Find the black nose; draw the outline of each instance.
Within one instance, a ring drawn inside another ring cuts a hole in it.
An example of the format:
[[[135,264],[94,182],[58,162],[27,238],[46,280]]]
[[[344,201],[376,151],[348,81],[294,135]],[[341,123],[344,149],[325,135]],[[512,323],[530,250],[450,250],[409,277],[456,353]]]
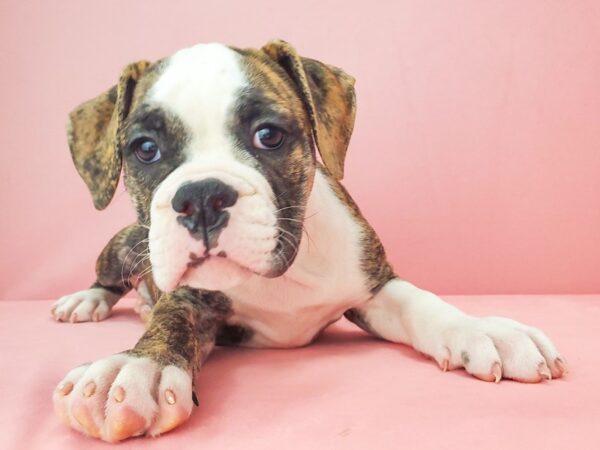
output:
[[[178,213],[182,213],[176,220],[193,235],[198,234],[197,238],[205,240],[207,249],[214,247],[216,243],[212,243],[210,237],[217,231],[227,225],[229,218],[229,212],[223,210],[235,204],[238,194],[232,187],[215,178],[210,178],[201,181],[183,184],[177,191],[172,200],[172,207]]]

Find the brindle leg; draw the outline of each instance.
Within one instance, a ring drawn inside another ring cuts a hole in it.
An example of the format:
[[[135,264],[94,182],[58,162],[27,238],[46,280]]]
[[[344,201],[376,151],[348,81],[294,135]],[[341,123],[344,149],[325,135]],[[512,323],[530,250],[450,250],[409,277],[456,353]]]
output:
[[[565,362],[547,336],[538,329],[509,319],[498,317],[475,317],[467,315],[430,292],[418,288],[410,283],[396,279],[389,281],[366,305],[346,311],[346,317],[373,334],[391,341],[410,345],[419,351],[435,359],[443,370],[463,367],[469,373],[482,380],[499,382],[502,377],[525,382],[536,382],[564,375],[567,371]]]
[[[98,257],[96,265],[97,280],[89,289],[77,292],[60,298],[53,306],[51,312],[56,321],[84,322],[92,320],[97,321],[102,320],[109,316],[112,308],[123,295],[139,284],[139,276],[150,267],[147,256],[147,228],[137,224],[133,224],[119,231],[109,242]],[[141,314],[148,311],[139,309]]]
[[[154,436],[170,430],[185,422],[190,415],[195,397],[193,391],[195,373],[214,346],[216,337],[230,311],[230,302],[223,294],[213,292],[209,293],[186,288],[180,288],[171,294],[161,297],[153,311],[148,329],[132,350],[126,351],[74,369],[60,382],[53,396],[56,413],[71,427],[88,435],[112,442],[143,434]]]

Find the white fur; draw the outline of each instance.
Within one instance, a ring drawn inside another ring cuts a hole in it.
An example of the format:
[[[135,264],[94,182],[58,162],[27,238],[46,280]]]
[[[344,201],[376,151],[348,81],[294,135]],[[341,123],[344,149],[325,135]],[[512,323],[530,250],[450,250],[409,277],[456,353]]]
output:
[[[239,63],[239,56],[229,48],[218,44],[208,44],[181,50],[171,57],[164,72],[149,93],[149,101],[173,113],[182,120],[190,135],[190,141],[184,151],[187,157],[185,163],[170,174],[161,184],[153,196],[151,208],[151,228],[149,234],[150,258],[156,283],[163,291],[172,291],[179,283],[219,291],[239,283],[254,273],[266,273],[270,268],[272,251],[276,245],[277,230],[273,193],[268,183],[243,153],[235,150],[235,142],[226,128],[238,93],[248,84]],[[204,262],[201,269],[187,269],[191,254],[202,256],[205,252],[204,243],[193,238],[176,220],[178,214],[171,208],[171,201],[177,190],[183,183],[199,181],[212,177],[217,178],[233,187],[239,194],[237,202],[229,208],[230,218],[228,225],[220,234],[217,247],[210,252],[213,257]],[[227,254],[227,258],[216,257],[222,250]]]
[[[346,310],[367,300],[371,296],[364,283],[366,279],[359,266],[361,230],[348,211],[336,196],[324,175],[317,171],[306,209],[305,233],[302,237],[298,254],[293,264],[283,276],[271,279],[253,275],[239,285],[223,291],[232,299],[234,314],[229,323],[250,326],[254,333],[253,338],[245,345],[261,347],[295,347],[308,344],[326,325],[340,318]]]
[[[99,430],[101,438],[108,441],[115,441],[114,427],[124,410],[128,408],[144,419],[145,425],[135,435],[143,434],[156,435],[163,431],[174,414],[181,414],[186,418],[192,411],[192,380],[190,374],[174,366],[167,366],[161,369],[155,362],[147,358],[140,358],[123,354],[117,354],[74,369],[60,382],[53,395],[54,406],[58,414],[65,419],[76,429],[87,434],[90,430],[85,428],[77,419],[77,410],[86,409],[90,413],[94,426]],[[172,391],[176,400],[175,405],[167,404],[164,393],[168,389]],[[95,393],[88,397],[83,394],[88,383],[95,383]],[[125,395],[123,401],[118,403],[115,399],[116,388],[124,389]],[[67,382],[74,385],[72,391],[65,396],[60,390]]]
[[[467,315],[430,292],[422,290],[407,282],[396,279],[388,282],[372,300],[359,308],[371,329],[387,340],[407,344],[435,359],[441,367],[447,362],[447,368],[464,367],[470,374],[487,376],[491,373],[492,367],[496,362],[501,368],[503,377],[527,381],[539,381],[541,366],[554,367],[556,358],[560,356],[553,344],[541,331],[508,319],[497,317],[478,318]]]
[[[489,380],[496,363],[505,377],[526,381],[539,381],[544,366],[560,377],[565,372],[557,360],[560,356],[551,341],[539,330],[504,318],[474,318],[445,303],[437,296],[398,279],[391,280],[374,296],[367,290],[365,273],[361,270],[362,230],[349,209],[335,194],[326,177],[317,169],[306,208],[303,232],[296,259],[283,276],[273,279],[260,276],[268,270],[277,239],[276,216],[273,194],[268,182],[237,149],[226,128],[237,93],[247,84],[236,53],[224,46],[213,44],[183,50],[171,57],[166,69],[150,92],[150,101],[178,115],[192,135],[185,153],[188,159],[162,182],[153,195],[149,236],[150,257],[156,284],[166,292],[180,285],[223,291],[232,301],[233,313],[227,323],[249,327],[254,334],[244,345],[259,347],[295,347],[308,344],[325,327],[351,308],[356,308],[369,329],[385,339],[410,345],[433,358],[444,368],[464,367],[473,374]],[[169,430],[186,420],[192,409],[192,380],[190,374],[175,366],[160,367],[152,359],[119,354],[74,369],[63,379],[53,396],[56,412],[74,429],[112,441],[139,434],[156,435]],[[203,256],[204,243],[195,239],[178,222],[170,202],[182,183],[202,180],[210,177],[219,178],[239,193],[238,201],[229,209],[230,219],[209,259],[198,267],[188,269],[189,254]],[[59,320],[89,320],[94,317],[105,318],[118,297],[103,289],[90,289],[59,299],[52,313]],[[124,433],[117,431],[132,410],[143,423]],[[148,294],[147,285],[138,286],[143,299],[138,307],[147,313],[151,307],[143,298]],[[96,385],[93,395],[84,395],[90,382]],[[122,402],[115,401],[121,388],[126,393]],[[222,251],[227,252],[227,258],[215,256]]]
[[[226,46],[214,43],[212,44],[201,44],[178,51],[169,58],[167,66],[148,94],[148,101],[159,105],[166,110],[174,113],[184,124],[191,135],[192,140],[186,150],[190,158],[200,154],[203,159],[209,155],[216,155],[220,160],[225,152],[232,152],[232,146],[225,128],[239,91],[248,84],[240,67],[238,54]]]
[[[54,303],[51,312],[52,316],[58,321],[68,322],[85,322],[94,320],[99,321],[108,317],[114,305],[118,300],[120,296],[102,288],[91,288],[68,295],[62,297]]]
[[[187,161],[174,171],[163,181],[154,194],[151,207],[151,228],[149,234],[150,258],[156,283],[162,290],[169,291],[180,285],[223,291],[232,299],[235,313],[229,323],[250,326],[254,337],[246,345],[284,347],[306,345],[327,324],[338,319],[346,310],[370,297],[359,266],[361,231],[320,172],[316,176],[306,209],[307,222],[296,259],[284,276],[273,279],[262,277],[271,267],[278,234],[274,197],[270,185],[249,159],[236,149],[227,127],[237,95],[248,83],[239,64],[239,55],[225,47],[211,45],[195,47],[178,52],[171,58],[164,72],[150,92],[149,100],[172,112],[183,121],[192,137],[186,149]],[[182,183],[202,180],[210,177],[218,178],[239,192],[237,203],[229,208],[230,220],[219,236],[217,248],[211,250],[211,256],[224,251],[228,258],[211,257],[196,268],[188,268],[190,253],[200,257],[205,251],[203,242],[195,239],[177,221],[177,213],[172,209],[171,200]]]

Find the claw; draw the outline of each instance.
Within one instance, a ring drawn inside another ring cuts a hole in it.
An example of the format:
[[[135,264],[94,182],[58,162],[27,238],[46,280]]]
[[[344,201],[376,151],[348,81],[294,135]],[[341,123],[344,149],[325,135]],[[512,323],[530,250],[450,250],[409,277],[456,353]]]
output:
[[[484,381],[499,383],[502,377],[502,371],[500,363],[496,362],[492,365],[491,373],[487,374],[472,374],[476,377]]]
[[[125,397],[125,390],[121,387],[119,386],[115,388],[114,393],[114,398],[117,403],[121,403],[124,401]]]
[[[494,377],[494,381],[496,384],[499,383],[502,377],[502,369],[499,363],[497,362],[493,364],[492,369],[492,374]]]
[[[447,359],[445,359],[442,361],[441,368],[443,372],[447,372],[449,369],[449,360]]]
[[[538,373],[541,377],[542,379],[551,380],[552,376],[550,370],[546,364],[547,363],[543,362],[539,364],[538,369]]]
[[[175,395],[173,391],[169,389],[168,388],[165,392],[165,399],[169,405],[174,405],[176,401]]]
[[[560,357],[559,357],[554,360],[556,366],[561,373],[561,377],[563,375],[566,375],[568,372],[568,368],[564,360]]]
[[[76,313],[72,313],[72,314],[70,318],[70,322],[72,323],[76,323],[77,321],[77,315]]]
[[[74,385],[70,382],[66,382],[57,388],[57,390],[61,395],[65,396],[69,394],[73,389]]]
[[[91,397],[95,392],[96,388],[96,384],[92,381],[93,382],[90,382],[84,387],[83,394],[86,397]]]

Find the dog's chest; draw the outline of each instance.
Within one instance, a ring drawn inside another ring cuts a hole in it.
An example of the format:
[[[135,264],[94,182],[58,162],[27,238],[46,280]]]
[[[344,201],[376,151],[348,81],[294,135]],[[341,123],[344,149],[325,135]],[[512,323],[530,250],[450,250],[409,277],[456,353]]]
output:
[[[362,231],[345,206],[335,195],[323,175],[318,172],[307,207],[307,218],[304,224],[305,235],[301,241],[296,259],[284,276],[270,279],[254,275],[240,285],[224,292],[231,299],[233,314],[229,320],[229,325],[239,325],[251,329],[250,338],[241,345],[260,347],[295,347],[308,344],[329,324],[340,318],[345,311],[368,300],[372,294],[366,289],[365,274],[360,268]]]
[[[227,293],[232,303],[233,314],[227,321],[229,325],[237,325],[248,329],[248,339],[239,344],[252,347],[299,347],[310,343],[326,326],[340,318],[345,311],[353,306],[355,300],[350,299],[328,298],[321,293],[296,284],[285,279],[270,280],[260,279],[256,279],[246,283],[243,289],[237,289]]]

